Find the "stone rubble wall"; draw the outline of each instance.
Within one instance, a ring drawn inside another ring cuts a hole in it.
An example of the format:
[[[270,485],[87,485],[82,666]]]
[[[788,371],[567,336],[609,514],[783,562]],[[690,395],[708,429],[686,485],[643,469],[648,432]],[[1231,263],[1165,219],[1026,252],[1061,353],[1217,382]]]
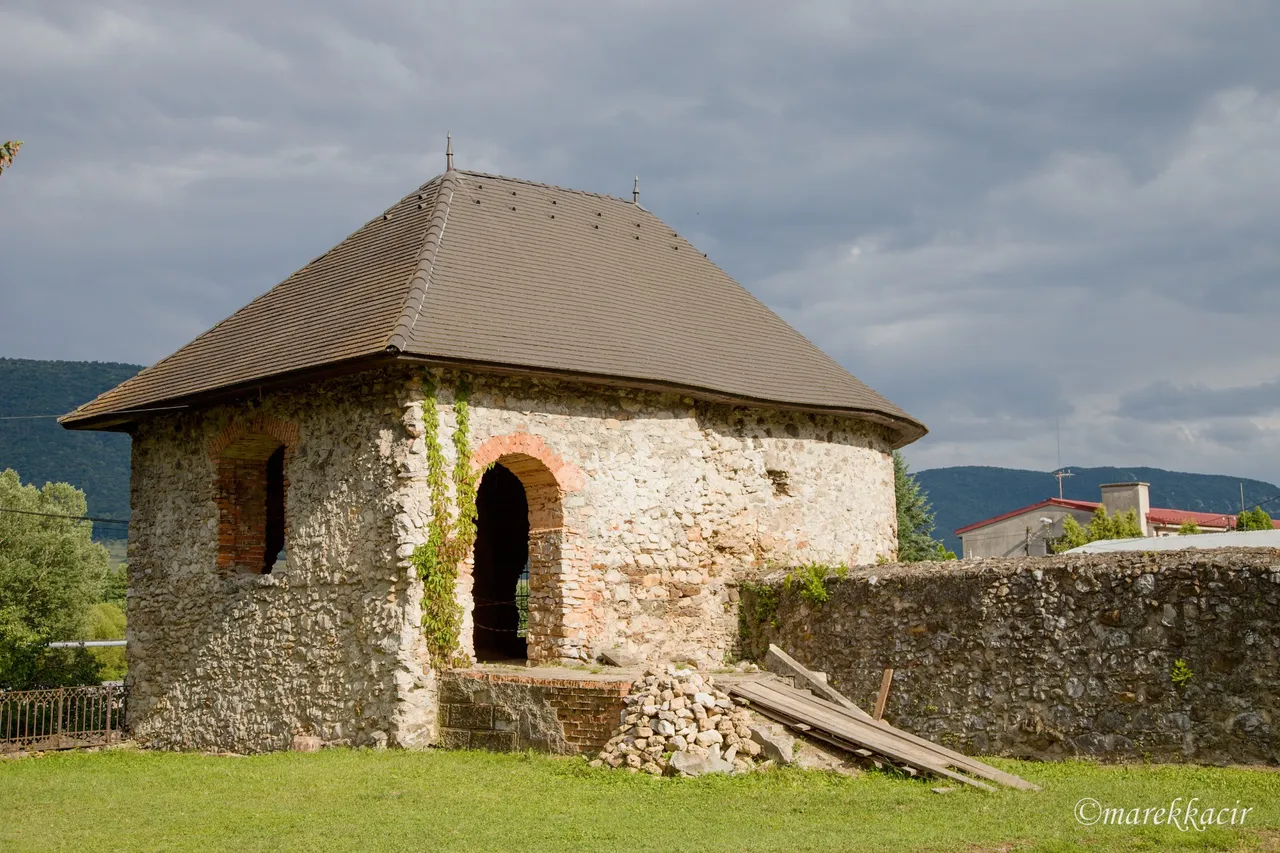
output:
[[[829,601],[811,603],[773,574],[766,585],[743,590],[742,627],[743,652],[760,658],[771,641],[813,669],[828,672],[835,687],[870,709],[887,666],[895,669],[885,717],[895,725],[966,752],[1046,759],[1085,756],[1113,759],[1275,764],[1280,756],[1280,550],[1224,550],[1049,556],[858,568],[844,579],[828,578]],[[1175,662],[1181,658],[1193,675],[1182,687],[1172,681]]]
[[[438,741],[437,681],[428,664],[420,628],[421,587],[407,559],[425,538],[430,509],[422,422],[423,368],[402,365],[261,394],[250,400],[148,417],[134,435],[129,610],[130,721],[140,741],[161,748],[255,751],[287,748],[295,735],[319,737],[322,742],[419,747]],[[716,405],[674,395],[595,387],[555,381],[473,376],[471,448],[522,447],[533,477],[547,460],[554,488],[539,488],[530,503],[553,522],[530,537],[546,571],[535,598],[534,658],[592,660],[601,649],[621,648],[649,661],[684,659],[706,667],[722,663],[735,641],[737,585],[772,566],[806,561],[857,562],[892,554],[896,543],[891,451],[883,428],[852,419]],[[286,443],[286,566],[268,575],[249,574],[219,555],[220,524],[219,452],[258,440]],[[436,372],[442,449],[451,468],[455,374]],[[460,574],[464,651],[471,653],[470,565]]]
[[[537,439],[564,468],[559,477],[575,481],[563,490],[563,529],[546,540],[561,550],[555,637],[545,651],[531,642],[535,659],[593,660],[601,648],[621,648],[649,661],[688,660],[701,666],[721,665],[735,643],[737,582],[758,576],[769,566],[812,561],[853,564],[895,555],[896,531],[891,450],[884,429],[855,419],[710,404],[675,395],[532,379],[477,376],[471,379],[471,447],[512,435]],[[403,557],[425,536],[429,499],[420,441],[407,463]],[[449,465],[453,465],[453,374],[435,371],[441,442]],[[405,429],[420,433],[422,392],[411,379],[405,395]],[[460,589],[465,614],[471,610],[469,567],[463,567]],[[463,628],[464,643],[470,643],[470,621]]]
[[[397,565],[397,464],[409,446],[399,422],[398,398],[403,378],[368,374],[290,392],[266,394],[256,402],[153,417],[141,423],[133,442],[128,610],[129,720],[135,737],[151,747],[249,752],[288,748],[295,734],[314,735],[329,743],[409,745],[431,727],[400,700],[407,687],[423,676],[407,639],[408,585],[405,571]],[[287,560],[284,570],[265,575],[220,572],[216,454],[228,433],[273,431],[295,441],[287,456]]]

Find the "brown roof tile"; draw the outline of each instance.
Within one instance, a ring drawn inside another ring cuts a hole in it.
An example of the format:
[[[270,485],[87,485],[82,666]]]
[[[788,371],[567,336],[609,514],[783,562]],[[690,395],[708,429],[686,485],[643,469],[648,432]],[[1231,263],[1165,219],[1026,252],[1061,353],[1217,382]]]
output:
[[[262,296],[169,357],[61,419],[67,427],[91,428],[108,418],[244,384],[390,352],[454,363],[551,373],[682,390],[695,396],[852,413],[893,427],[900,445],[924,435],[924,427],[850,374],[751,295],[654,215],[627,200],[483,174],[451,171],[436,178]]]

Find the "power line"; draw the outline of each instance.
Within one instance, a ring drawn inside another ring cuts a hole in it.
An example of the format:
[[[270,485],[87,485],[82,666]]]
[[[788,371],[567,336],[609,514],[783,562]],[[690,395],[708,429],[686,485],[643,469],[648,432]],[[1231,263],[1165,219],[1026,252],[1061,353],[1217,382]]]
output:
[[[1280,499],[1280,493],[1279,493],[1267,499],[1250,507],[1252,509],[1260,508],[1265,505]]]
[[[130,522],[126,520],[86,516],[74,516],[68,515],[25,510],[14,508],[0,507],[0,512],[5,512],[38,516],[76,520],[119,524],[123,524],[127,526]]]
[[[169,406],[152,407],[114,411],[107,413],[113,416],[118,415],[170,411],[191,408],[187,405],[173,405]],[[42,419],[53,419],[60,418],[69,413],[56,414],[22,415],[0,416],[0,421],[13,420]]]

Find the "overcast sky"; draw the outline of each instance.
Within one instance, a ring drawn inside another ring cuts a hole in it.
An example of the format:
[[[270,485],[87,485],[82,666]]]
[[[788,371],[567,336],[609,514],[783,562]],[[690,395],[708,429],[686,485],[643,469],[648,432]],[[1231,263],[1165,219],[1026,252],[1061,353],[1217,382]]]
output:
[[[155,362],[315,256],[442,168],[445,130],[453,131],[458,166],[624,196],[638,172],[644,203],[859,377],[924,421],[933,432],[906,452],[914,468],[985,463],[1048,470],[1056,466],[1055,420],[1060,418],[1063,464],[1138,466],[1280,478],[1280,7],[1274,0],[1002,2],[484,2],[68,2],[5,0],[0,12],[0,136],[27,143],[0,185],[0,356]]]

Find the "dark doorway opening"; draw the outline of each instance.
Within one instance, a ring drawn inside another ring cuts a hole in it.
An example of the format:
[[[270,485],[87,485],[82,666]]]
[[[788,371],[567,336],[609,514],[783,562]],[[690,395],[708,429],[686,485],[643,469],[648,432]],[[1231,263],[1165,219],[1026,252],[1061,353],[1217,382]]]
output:
[[[483,477],[477,492],[477,533],[474,551],[473,589],[474,648],[478,661],[524,660],[527,656],[525,630],[529,552],[528,504],[524,486],[512,472],[500,464],[495,464]]]

